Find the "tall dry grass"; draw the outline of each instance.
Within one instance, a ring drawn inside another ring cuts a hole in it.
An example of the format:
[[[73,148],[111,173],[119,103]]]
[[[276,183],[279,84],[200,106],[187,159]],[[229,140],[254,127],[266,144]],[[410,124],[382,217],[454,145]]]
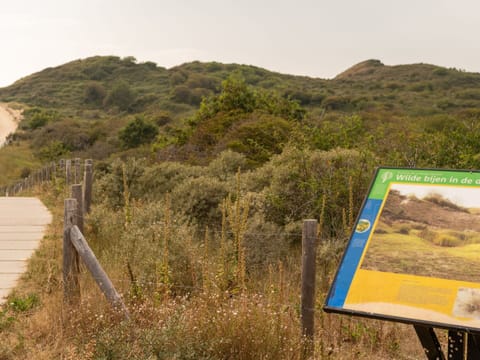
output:
[[[248,232],[246,225],[248,202],[239,192],[224,202],[223,219],[220,224],[211,224],[199,238],[189,223],[173,215],[168,197],[159,202],[130,201],[129,215],[122,211],[113,212],[100,204],[94,207],[86,222],[86,237],[117,288],[123,296],[131,315],[131,321],[127,322],[111,309],[89,274],[83,269],[80,277],[81,289],[81,302],[73,307],[64,303],[61,276],[62,203],[55,188],[46,186],[42,191],[44,200],[54,212],[54,221],[15,293],[10,297],[9,302],[26,300],[31,293],[40,300],[22,312],[7,304],[2,310],[9,321],[0,322],[0,359],[7,359],[70,359],[300,359],[303,340],[300,335],[300,255],[298,249],[292,248],[289,255],[253,268],[245,262],[243,238]],[[314,359],[420,359],[424,356],[411,326],[323,313],[321,308],[343,247],[339,241],[323,241],[318,248],[317,297],[315,323]],[[127,215],[129,220],[125,229]]]

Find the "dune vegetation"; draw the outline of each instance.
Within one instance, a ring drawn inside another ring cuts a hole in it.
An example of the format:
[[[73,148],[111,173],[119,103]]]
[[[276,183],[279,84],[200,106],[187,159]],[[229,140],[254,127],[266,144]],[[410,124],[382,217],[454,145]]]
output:
[[[82,302],[75,306],[63,303],[61,264],[63,200],[69,193],[60,180],[36,188],[31,194],[40,196],[53,212],[55,220],[17,289],[0,312],[0,358],[75,359],[301,359],[304,340],[300,335],[300,264],[302,221],[309,218],[318,219],[317,279],[315,359],[419,359],[425,356],[411,326],[322,313],[321,308],[376,165],[476,169],[480,163],[479,119],[480,75],[426,64],[387,66],[373,59],[353,67],[331,81],[274,73],[253,66],[192,62],[167,70],[152,63],[110,56],[83,59],[36,73],[0,90],[0,101],[22,103],[25,117],[6,147],[0,150],[1,181],[3,186],[27,175],[46,162],[75,157],[95,159],[94,205],[86,220],[85,236],[125,301],[132,320],[125,321],[109,307],[86,270],[81,273]],[[418,230],[398,234],[418,240]],[[385,228],[385,238],[397,231]]]

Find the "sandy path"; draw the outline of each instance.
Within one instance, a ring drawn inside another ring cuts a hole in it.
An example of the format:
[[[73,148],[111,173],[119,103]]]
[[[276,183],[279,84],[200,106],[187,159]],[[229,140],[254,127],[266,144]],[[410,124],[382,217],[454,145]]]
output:
[[[11,133],[15,132],[22,117],[22,110],[17,110],[10,108],[6,103],[0,103],[0,148],[4,143],[7,136]]]

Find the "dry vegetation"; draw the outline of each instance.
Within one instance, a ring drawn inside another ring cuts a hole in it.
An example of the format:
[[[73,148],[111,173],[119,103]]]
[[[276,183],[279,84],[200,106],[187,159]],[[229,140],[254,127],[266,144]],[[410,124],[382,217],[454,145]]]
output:
[[[0,313],[0,359],[27,359],[34,355],[38,359],[301,359],[303,344],[300,334],[299,309],[299,253],[296,247],[267,263],[260,264],[245,254],[245,243],[249,233],[247,224],[254,211],[251,198],[241,194],[240,186],[234,185],[232,194],[221,203],[219,223],[199,234],[194,227],[176,217],[170,199],[153,202],[145,202],[134,199],[127,187],[122,192],[125,201],[124,211],[108,212],[105,203],[97,204],[87,219],[86,236],[116,286],[123,295],[132,318],[129,322],[110,308],[87,271],[83,270],[81,276],[82,297],[79,305],[64,304],[61,276],[62,200],[67,194],[60,181],[36,190],[54,213],[54,220],[20,284]],[[422,358],[422,353],[411,326],[325,314],[320,311],[341,252],[341,244],[329,241],[319,246],[318,253],[315,359],[407,359]]]

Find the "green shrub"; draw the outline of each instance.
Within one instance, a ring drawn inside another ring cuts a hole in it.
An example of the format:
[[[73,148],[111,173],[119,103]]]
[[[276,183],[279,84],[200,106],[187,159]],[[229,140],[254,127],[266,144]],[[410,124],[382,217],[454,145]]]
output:
[[[461,99],[470,100],[480,100],[480,90],[474,89],[470,89],[468,90],[460,91],[456,94],[457,98]]]
[[[180,70],[172,69],[170,72],[170,78],[169,76],[171,86],[175,86],[183,83],[187,80],[188,76],[186,73]]]
[[[199,271],[193,260],[192,256],[199,244],[190,240],[192,231],[178,215],[172,216],[168,203],[164,199],[154,202],[133,202],[131,206],[131,219],[125,226],[125,214],[120,211],[114,213],[107,207],[101,205],[93,207],[92,212],[89,217],[92,246],[98,254],[103,254],[104,262],[108,266],[113,266],[118,270],[120,268],[126,274],[131,271],[130,278],[132,282],[131,295],[136,296],[141,293],[150,296],[158,292],[164,293],[168,288],[177,293],[182,293],[193,287],[195,278],[191,276]]]
[[[33,130],[42,127],[48,123],[49,119],[49,117],[41,114],[35,114],[31,119],[29,123],[29,128]]]
[[[37,154],[38,158],[44,161],[55,161],[62,157],[67,155],[70,153],[63,142],[59,141],[53,141],[46,145],[40,148]]]
[[[308,218],[318,218],[322,212],[323,200],[325,198],[325,205],[323,217],[325,235],[328,236],[344,234],[345,227],[351,226],[343,223],[343,212],[353,222],[354,214],[358,210],[367,188],[372,171],[372,160],[368,155],[352,150],[339,149],[328,151],[299,150],[292,147],[287,147],[282,154],[274,157],[267,166],[272,166],[271,184],[264,190],[265,198],[265,212],[268,220],[282,225]]]
[[[328,110],[345,110],[351,107],[351,100],[349,97],[343,96],[327,96],[322,102],[322,106],[324,107]]]
[[[438,68],[434,70],[433,71],[432,73],[437,76],[441,76],[441,77],[445,76],[449,74],[449,70],[445,68]]]
[[[221,214],[219,206],[228,193],[227,185],[216,178],[205,176],[201,176],[197,178],[189,178],[178,184],[172,191],[172,206],[175,211],[182,214],[192,220],[192,224],[199,225],[201,229],[207,226],[213,226],[221,224]]]
[[[163,162],[147,168],[138,180],[138,189],[142,198],[153,200],[163,197],[174,189],[179,184],[188,179],[199,177],[203,172],[200,167],[174,162]]]
[[[190,88],[184,85],[177,85],[172,89],[171,98],[173,101],[186,104],[191,104],[195,102],[195,98]]]
[[[152,142],[158,134],[158,128],[154,125],[145,121],[144,117],[140,116],[136,116],[134,120],[130,121],[124,128],[120,130],[119,135],[118,135],[124,149],[128,149],[137,147],[143,144],[146,144]]]
[[[124,206],[125,200],[124,176],[125,174],[125,179],[131,199],[139,199],[145,191],[139,184],[139,179],[143,176],[145,169],[145,161],[141,159],[130,158],[125,162],[119,159],[114,160],[104,168],[102,173],[97,169],[98,172],[94,189],[96,198],[102,203],[107,204],[110,208],[117,209]]]
[[[64,149],[69,152],[85,150],[95,142],[100,134],[92,125],[78,120],[65,119],[54,123],[50,123],[40,129],[38,133],[32,141],[33,146],[37,148],[47,148],[56,143],[61,143]]]
[[[48,123],[56,121],[60,119],[60,114],[56,111],[37,107],[33,107],[24,111],[23,114],[24,118],[20,126],[25,129],[34,130],[42,127],[48,124]]]
[[[23,297],[21,297],[11,296],[8,300],[8,304],[9,308],[10,308],[16,312],[25,312],[30,310],[39,304],[40,302],[38,295],[34,294],[30,294]]]
[[[363,137],[366,131],[363,118],[357,115],[352,115],[350,116],[341,116],[343,117],[334,116],[325,118],[318,124],[314,124],[305,128],[306,136],[313,147],[323,150],[330,150],[338,147],[343,148],[353,148],[358,141],[358,139]]]
[[[153,122],[158,126],[164,126],[172,122],[172,117],[170,113],[166,111],[161,111],[159,112],[154,114],[153,117]]]
[[[186,83],[186,85],[190,88],[203,88],[215,91],[220,87],[220,82],[215,78],[199,74],[191,73],[193,74],[190,74]]]
[[[85,86],[84,95],[84,101],[85,103],[94,105],[98,106],[102,105],[106,95],[106,91],[102,84],[98,82],[90,82]]]
[[[113,85],[111,89],[108,93],[104,100],[104,105],[108,107],[112,106],[116,107],[120,110],[125,111],[129,110],[131,106],[134,102],[136,97],[134,93],[126,82],[120,81]]]
[[[220,180],[225,181],[231,177],[236,174],[239,169],[245,169],[247,162],[245,155],[230,150],[226,150],[218,155],[217,157],[210,162],[206,169],[207,174],[214,177],[218,178]]]
[[[288,142],[290,134],[293,128],[292,124],[285,119],[268,115],[257,115],[254,113],[246,120],[233,127],[225,136],[222,141],[228,149],[244,154],[248,161],[251,168],[262,164],[269,160],[275,154],[279,154]]]

